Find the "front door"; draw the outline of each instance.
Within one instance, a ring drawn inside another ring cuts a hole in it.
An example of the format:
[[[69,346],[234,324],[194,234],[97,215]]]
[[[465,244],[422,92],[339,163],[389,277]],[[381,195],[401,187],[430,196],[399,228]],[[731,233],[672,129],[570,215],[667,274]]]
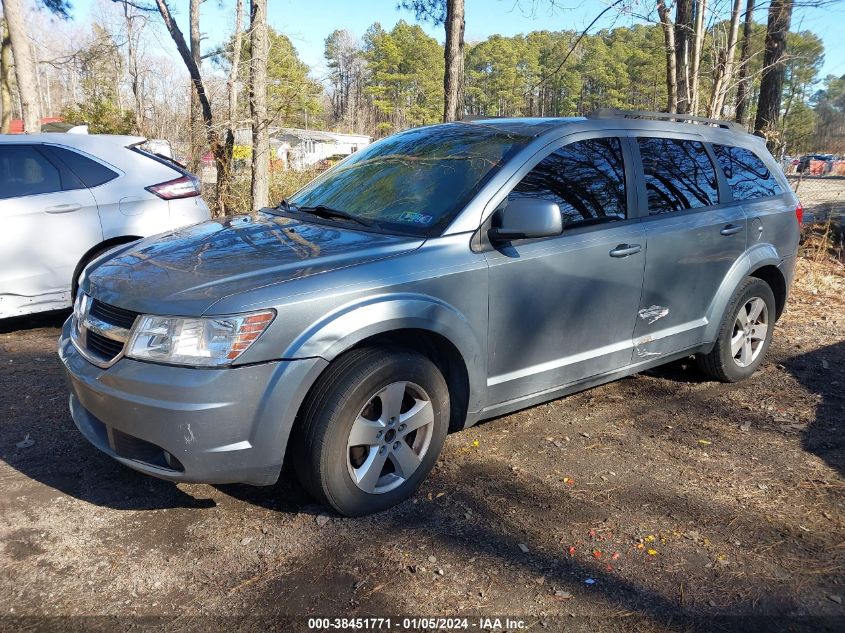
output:
[[[632,140],[641,158],[643,189],[640,204],[648,208],[642,214],[647,250],[645,275],[642,298],[635,333],[635,359],[644,360],[688,349],[702,343],[709,307],[730,269],[745,250],[747,223],[741,203],[720,199],[720,183],[709,150],[700,140],[641,136]],[[729,198],[723,183],[724,198]]]
[[[560,205],[565,229],[559,237],[516,241],[486,253],[489,267],[489,321],[488,396],[491,405],[534,394],[629,365],[632,357],[632,335],[639,305],[645,259],[644,238],[638,220],[630,219],[624,143],[614,136],[570,142],[544,157],[512,190],[507,198],[526,197],[547,199]]]
[[[102,241],[102,232],[96,204],[92,194],[77,181],[63,182],[73,177],[49,161],[33,144],[0,144],[0,318],[47,309],[55,309],[71,305],[70,295],[73,272],[84,254],[91,248]]]

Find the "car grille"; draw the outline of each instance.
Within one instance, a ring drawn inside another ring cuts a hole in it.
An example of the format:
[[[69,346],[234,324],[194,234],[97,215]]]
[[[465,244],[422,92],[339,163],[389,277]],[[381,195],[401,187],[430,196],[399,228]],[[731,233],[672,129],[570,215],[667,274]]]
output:
[[[108,366],[122,351],[138,313],[105,303],[87,296],[82,296],[75,307],[76,334],[75,339],[77,346],[90,361],[101,366]]]
[[[138,313],[104,303],[94,298],[90,308],[90,314],[95,317],[106,323],[127,329],[131,328]]]
[[[104,360],[110,361],[120,353],[124,345],[123,342],[113,340],[99,334],[99,333],[89,330],[86,338],[86,342],[88,350],[94,353]]]

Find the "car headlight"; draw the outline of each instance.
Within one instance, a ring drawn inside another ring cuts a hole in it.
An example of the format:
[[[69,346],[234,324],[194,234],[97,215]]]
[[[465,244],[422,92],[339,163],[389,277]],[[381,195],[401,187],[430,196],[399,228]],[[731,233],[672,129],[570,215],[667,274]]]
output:
[[[127,346],[126,356],[140,360],[180,365],[203,366],[217,366],[231,364],[256,340],[275,318],[275,311],[269,310],[253,313],[229,316],[194,318],[145,315],[139,317],[134,326]]]

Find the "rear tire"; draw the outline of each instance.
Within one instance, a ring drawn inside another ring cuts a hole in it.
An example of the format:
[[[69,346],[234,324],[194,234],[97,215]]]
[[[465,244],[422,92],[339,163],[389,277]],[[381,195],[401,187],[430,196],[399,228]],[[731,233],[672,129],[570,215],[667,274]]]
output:
[[[345,516],[359,516],[374,513],[395,505],[411,496],[433,467],[443,446],[449,426],[449,391],[441,372],[431,360],[417,352],[376,348],[363,348],[350,351],[335,361],[318,380],[304,405],[292,438],[293,462],[300,482],[318,500]]]
[[[751,376],[762,363],[771,341],[776,313],[776,305],[774,295],[768,284],[758,278],[748,277],[740,284],[726,310],[716,343],[710,353],[697,355],[698,366],[705,373],[715,379],[725,382],[738,382]]]

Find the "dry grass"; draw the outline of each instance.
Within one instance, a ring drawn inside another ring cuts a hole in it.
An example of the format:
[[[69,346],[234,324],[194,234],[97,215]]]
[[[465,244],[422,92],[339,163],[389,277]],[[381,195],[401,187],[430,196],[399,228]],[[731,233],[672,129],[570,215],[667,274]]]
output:
[[[275,205],[301,188],[321,173],[322,169],[310,169],[305,171],[281,170],[273,171],[270,175],[270,205]],[[249,170],[244,170],[236,173],[226,204],[227,211],[225,215],[236,215],[251,212],[251,183]],[[212,209],[213,217],[221,217],[218,209],[214,208],[215,188],[214,184],[204,183],[203,188],[203,196]]]

